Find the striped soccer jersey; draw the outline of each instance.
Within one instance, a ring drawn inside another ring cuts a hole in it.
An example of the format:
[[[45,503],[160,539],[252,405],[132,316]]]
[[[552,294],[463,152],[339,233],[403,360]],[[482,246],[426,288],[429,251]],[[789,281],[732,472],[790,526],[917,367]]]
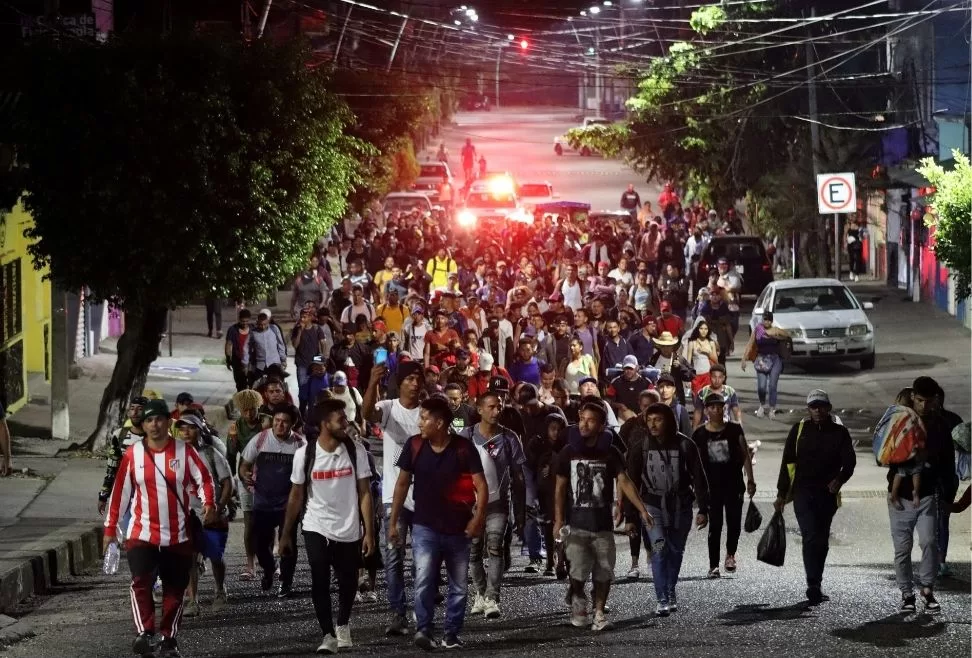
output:
[[[159,546],[168,546],[189,541],[185,509],[189,510],[189,494],[192,484],[201,492],[204,505],[213,505],[215,498],[213,479],[205,463],[194,448],[179,440],[170,440],[162,451],[154,451],[146,447],[145,442],[138,442],[129,447],[122,458],[111,495],[108,515],[105,521],[105,541],[114,539],[118,522],[123,511],[130,508],[131,516],[127,527],[122,529],[126,539],[136,540]]]

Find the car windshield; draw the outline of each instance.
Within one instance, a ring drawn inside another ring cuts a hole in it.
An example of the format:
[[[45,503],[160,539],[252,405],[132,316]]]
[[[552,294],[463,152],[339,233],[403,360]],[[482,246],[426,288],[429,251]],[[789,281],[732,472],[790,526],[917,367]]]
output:
[[[816,311],[829,311],[850,310],[859,308],[856,300],[844,286],[814,286],[812,287],[789,288],[778,290],[775,297],[773,312],[777,314],[784,313]]]
[[[446,170],[444,166],[439,164],[425,164],[420,166],[420,177],[446,177]]]
[[[733,262],[749,261],[762,259],[764,253],[762,246],[759,242],[754,240],[738,241],[726,241],[721,240],[710,243],[709,248],[709,255],[715,258],[725,257]]]
[[[430,203],[427,198],[421,197],[393,197],[385,199],[384,208],[384,212],[403,211],[409,211],[416,209],[425,211],[430,210]]]
[[[513,195],[496,195],[484,192],[482,193],[470,193],[466,200],[466,206],[470,208],[516,208],[516,197]]]
[[[520,186],[519,192],[519,196],[524,197],[546,197],[551,196],[550,186],[546,184],[524,184]]]

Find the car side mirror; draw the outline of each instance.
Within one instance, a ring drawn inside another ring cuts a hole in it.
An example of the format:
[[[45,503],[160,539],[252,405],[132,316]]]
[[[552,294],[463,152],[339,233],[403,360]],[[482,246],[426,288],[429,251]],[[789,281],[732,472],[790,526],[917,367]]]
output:
[[[863,306],[862,304],[864,310],[873,310],[874,308],[874,303],[869,301],[863,302]]]

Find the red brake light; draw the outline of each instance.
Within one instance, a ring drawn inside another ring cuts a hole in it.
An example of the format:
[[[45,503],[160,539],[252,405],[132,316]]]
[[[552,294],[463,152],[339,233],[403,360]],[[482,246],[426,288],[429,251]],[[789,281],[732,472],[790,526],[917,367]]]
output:
[[[772,268],[770,264],[765,262],[762,266],[762,270],[765,272],[769,272]]]

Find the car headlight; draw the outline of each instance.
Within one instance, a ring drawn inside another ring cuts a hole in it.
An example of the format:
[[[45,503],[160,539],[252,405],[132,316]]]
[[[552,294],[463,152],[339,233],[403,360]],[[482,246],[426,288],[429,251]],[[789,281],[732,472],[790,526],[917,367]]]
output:
[[[870,331],[870,326],[863,324],[859,325],[853,325],[849,327],[848,332],[848,336],[862,336],[867,335]]]
[[[472,227],[476,225],[477,221],[475,214],[467,210],[465,210],[458,213],[457,217],[457,221],[460,226],[465,227]]]
[[[796,329],[791,329],[787,330],[787,332],[791,338],[804,338],[804,331],[801,327]]]

